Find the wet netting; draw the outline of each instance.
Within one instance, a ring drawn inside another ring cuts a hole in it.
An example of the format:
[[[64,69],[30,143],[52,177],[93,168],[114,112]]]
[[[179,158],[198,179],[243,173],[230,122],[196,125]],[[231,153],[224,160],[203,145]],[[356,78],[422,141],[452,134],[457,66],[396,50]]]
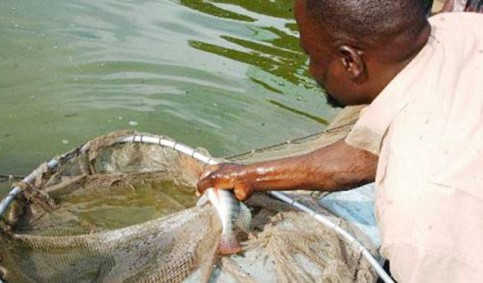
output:
[[[219,256],[217,249],[221,228],[220,222],[211,203],[196,206],[195,185],[206,164],[215,162],[204,149],[197,149],[186,155],[186,147],[166,137],[123,131],[97,138],[40,166],[28,177],[15,185],[20,191],[4,215],[0,227],[0,256],[1,274],[3,282],[376,282],[377,275],[360,250],[345,241],[331,229],[315,220],[312,216],[266,194],[256,194],[246,203],[252,212],[253,220],[249,235],[241,235],[242,253],[228,256]],[[326,217],[364,243],[371,253],[376,254],[375,249],[356,228],[324,210],[310,193],[293,192],[289,196]],[[248,161],[255,156],[260,159],[263,154],[278,155],[269,149],[232,158],[237,162]],[[208,156],[205,162],[199,161],[201,156]],[[274,151],[281,153],[280,145]]]

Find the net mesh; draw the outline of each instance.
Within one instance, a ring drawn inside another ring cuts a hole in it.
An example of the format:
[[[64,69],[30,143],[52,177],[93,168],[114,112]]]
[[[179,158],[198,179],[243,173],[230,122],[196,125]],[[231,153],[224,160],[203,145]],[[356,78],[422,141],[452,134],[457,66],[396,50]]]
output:
[[[37,167],[38,177],[29,184],[19,183],[22,191],[0,224],[0,260],[2,280],[10,282],[257,282],[374,282],[377,277],[370,266],[354,248],[342,240],[332,231],[306,214],[263,194],[255,194],[247,203],[254,215],[250,234],[242,239],[243,254],[220,257],[217,253],[217,245],[220,238],[221,226],[212,205],[195,206],[197,199],[194,195],[196,182],[205,165],[170,148],[157,145],[118,143],[120,139],[135,132],[116,132],[90,141],[84,146],[56,158],[59,164],[54,170],[47,163]],[[317,140],[330,141],[325,137],[312,138],[306,140],[257,151],[231,158],[235,162],[249,162],[298,152]],[[331,215],[318,205],[316,199],[307,192],[291,192],[292,197],[329,217],[364,243],[375,253],[369,241],[353,226]]]

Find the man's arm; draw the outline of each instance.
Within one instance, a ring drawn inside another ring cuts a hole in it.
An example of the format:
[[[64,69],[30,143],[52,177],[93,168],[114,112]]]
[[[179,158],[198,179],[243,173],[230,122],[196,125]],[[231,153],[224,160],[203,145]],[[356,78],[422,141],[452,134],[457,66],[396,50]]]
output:
[[[333,144],[303,155],[245,165],[239,165],[227,163],[212,166],[203,174],[201,179],[198,183],[198,190],[201,194],[208,188],[212,187],[220,189],[233,189],[237,198],[244,201],[255,191],[284,190],[292,190],[299,189],[328,191],[343,190],[374,181],[378,157],[366,151],[349,146],[343,139]]]

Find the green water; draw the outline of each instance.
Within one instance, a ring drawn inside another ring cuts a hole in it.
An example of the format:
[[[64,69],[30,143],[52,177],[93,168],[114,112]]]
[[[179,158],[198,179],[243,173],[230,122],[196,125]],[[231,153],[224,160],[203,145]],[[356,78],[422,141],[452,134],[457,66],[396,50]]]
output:
[[[121,228],[141,223],[174,213],[194,206],[198,199],[194,192],[194,188],[176,184],[171,181],[151,181],[145,182],[136,181],[128,185],[114,186],[99,186],[60,196],[53,196],[58,207],[50,213],[48,219],[44,217],[32,220],[33,224],[29,223],[22,223],[16,227],[17,231],[26,231],[40,235],[73,235]]]
[[[309,134],[324,128],[337,111],[325,104],[325,99],[307,73],[307,59],[298,46],[297,31],[292,11],[292,0],[215,0],[146,1],[84,0],[70,1],[50,0],[34,1],[2,0],[0,4],[0,174],[26,175],[39,164],[92,138],[118,129],[129,129],[167,135],[192,146],[203,146],[216,156],[229,155]]]

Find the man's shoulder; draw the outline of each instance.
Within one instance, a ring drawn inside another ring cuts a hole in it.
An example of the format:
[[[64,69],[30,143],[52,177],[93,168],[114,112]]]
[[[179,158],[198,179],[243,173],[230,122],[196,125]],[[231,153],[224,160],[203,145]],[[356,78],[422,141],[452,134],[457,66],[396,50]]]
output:
[[[460,69],[471,70],[476,66],[480,66],[483,62],[483,56],[481,56],[481,50],[483,50],[483,33],[481,29],[483,26],[483,14],[468,12],[463,12],[459,13],[442,13],[430,18],[431,30],[431,35],[428,40],[427,45],[429,51],[425,54],[429,58],[435,58],[435,60],[429,60],[435,65],[440,67],[440,70],[451,73],[451,69]],[[458,79],[459,76],[452,75],[451,78]]]

